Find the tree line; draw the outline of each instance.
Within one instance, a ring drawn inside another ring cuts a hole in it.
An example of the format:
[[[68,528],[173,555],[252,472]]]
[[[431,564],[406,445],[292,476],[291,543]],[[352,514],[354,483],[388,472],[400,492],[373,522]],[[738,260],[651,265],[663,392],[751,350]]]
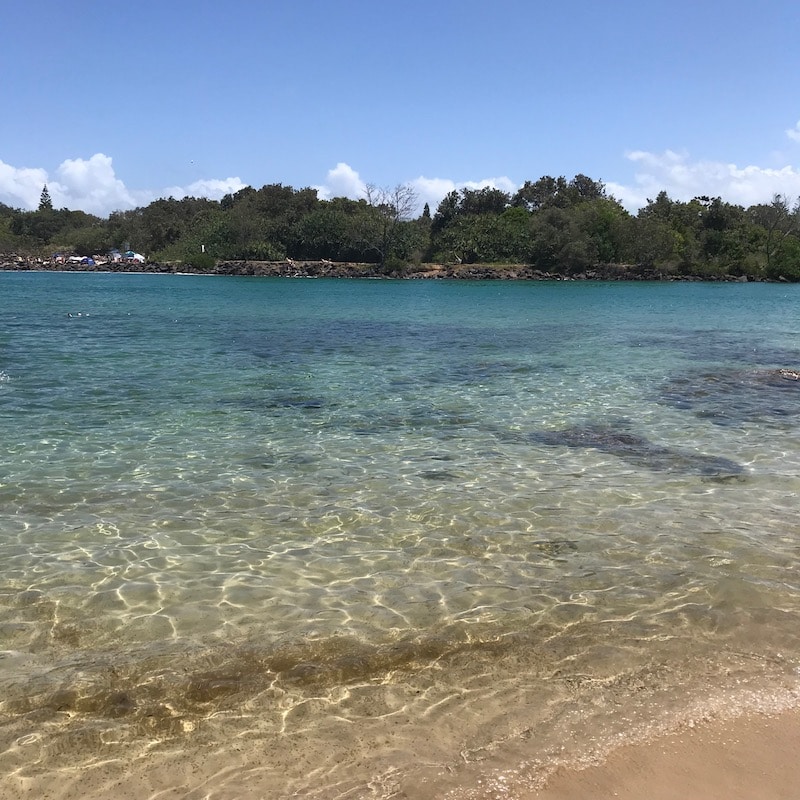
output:
[[[113,247],[146,253],[149,261],[178,262],[210,270],[218,261],[280,260],[353,262],[377,265],[388,274],[400,274],[422,263],[481,264],[525,264],[546,272],[574,276],[599,265],[641,265],[668,274],[708,277],[745,276],[800,281],[800,203],[776,194],[770,202],[746,208],[704,195],[688,201],[673,200],[663,191],[633,215],[608,193],[603,183],[580,174],[571,179],[548,176],[526,182],[513,194],[494,188],[452,190],[432,213],[427,203],[420,213],[415,193],[407,184],[388,189],[368,185],[364,199],[319,199],[316,189],[270,184],[258,189],[247,187],[218,201],[192,197],[160,199],[146,206],[100,218],[84,212],[54,208],[45,185],[37,210],[25,211],[0,204],[0,251],[46,256],[58,251],[87,255],[103,254]]]

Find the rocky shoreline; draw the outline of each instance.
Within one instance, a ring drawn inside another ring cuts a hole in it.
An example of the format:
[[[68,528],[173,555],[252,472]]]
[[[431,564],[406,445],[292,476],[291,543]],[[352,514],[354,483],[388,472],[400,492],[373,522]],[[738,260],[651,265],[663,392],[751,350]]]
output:
[[[342,278],[442,279],[457,280],[526,280],[533,281],[570,280],[629,281],[716,281],[737,282],[760,281],[765,279],[753,276],[711,275],[688,275],[640,265],[600,265],[581,271],[562,273],[545,271],[523,264],[412,264],[389,268],[374,264],[322,261],[223,261],[210,268],[202,268],[180,262],[160,263],[100,262],[93,265],[54,262],[44,259],[26,258],[14,254],[0,256],[0,271],[118,272],[273,277],[307,278],[311,277]]]

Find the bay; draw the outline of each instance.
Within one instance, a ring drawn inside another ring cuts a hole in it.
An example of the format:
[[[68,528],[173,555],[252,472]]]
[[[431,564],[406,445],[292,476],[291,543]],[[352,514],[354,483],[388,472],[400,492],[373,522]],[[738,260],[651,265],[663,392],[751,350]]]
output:
[[[1,273],[0,283],[0,420],[5,453],[0,468],[0,759],[4,796],[100,797],[127,776],[145,797],[319,797],[484,797],[489,786],[536,786],[550,770],[706,714],[796,704],[800,644],[797,512],[800,386],[789,371],[800,367],[798,287],[776,284],[383,281],[225,278],[166,275]]]

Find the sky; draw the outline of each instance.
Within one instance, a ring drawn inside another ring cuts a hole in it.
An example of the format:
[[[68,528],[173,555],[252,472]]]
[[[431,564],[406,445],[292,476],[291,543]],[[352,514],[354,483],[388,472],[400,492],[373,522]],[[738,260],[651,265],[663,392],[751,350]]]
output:
[[[544,175],[589,175],[633,213],[662,190],[678,201],[703,194],[746,206],[771,200],[774,194],[800,197],[800,4],[795,0],[609,0],[481,0],[136,0],[30,0],[4,3],[0,55],[0,202],[16,208],[36,209],[45,183],[55,205],[101,215],[146,205],[159,197],[201,196],[216,199],[247,186],[271,184],[317,188],[320,197],[361,197],[367,184],[383,189],[408,184],[431,209],[452,189],[493,186],[509,192]]]

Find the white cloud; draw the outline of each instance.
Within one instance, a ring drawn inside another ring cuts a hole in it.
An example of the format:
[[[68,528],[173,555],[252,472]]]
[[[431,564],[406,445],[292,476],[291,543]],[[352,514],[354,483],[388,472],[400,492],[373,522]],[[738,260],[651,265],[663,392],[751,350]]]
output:
[[[43,185],[47,184],[54,206],[82,210],[105,217],[113,211],[145,206],[159,197],[204,197],[217,200],[246,186],[238,177],[199,180],[185,186],[173,186],[158,190],[129,188],[116,176],[111,157],[97,153],[87,159],[65,159],[51,175],[43,168],[15,167],[0,160],[0,202],[13,207],[37,209]],[[689,200],[697,195],[719,196],[726,201],[747,206],[770,201],[776,192],[792,197],[800,196],[800,168],[789,165],[781,167],[741,166],[720,161],[695,161],[687,154],[669,150],[659,153],[637,150],[627,154],[628,161],[635,165],[635,175],[629,183],[606,181],[606,190],[634,213],[663,190],[674,200]],[[513,194],[519,186],[507,176],[463,181],[434,177],[419,176],[407,183],[417,192],[419,213],[426,202],[433,214],[442,200],[450,191],[491,187]],[[357,199],[365,197],[366,185],[357,171],[345,162],[340,162],[328,172],[324,185],[315,187],[321,199],[341,196]],[[800,121],[796,127],[785,132],[800,143]]]
[[[129,188],[115,174],[112,157],[98,153],[87,159],[65,159],[51,175],[44,168],[18,168],[0,161],[0,201],[11,206],[32,210],[38,207],[43,186],[47,184],[54,207],[76,209],[104,217],[114,211],[143,207],[161,197],[180,199],[190,196],[218,200],[228,193],[234,193],[247,186],[237,177],[198,180],[186,186],[171,186],[158,190]],[[427,202],[433,214],[444,197],[451,191],[464,188],[477,189],[493,187],[512,194],[519,187],[507,177],[500,177],[458,182],[444,178],[429,178],[421,176],[409,182],[418,196],[418,214]],[[340,162],[328,172],[324,185],[315,187],[320,198],[345,197],[356,199],[365,198],[367,186],[357,171],[345,162]]]
[[[83,210],[89,213],[104,216],[114,210],[132,208],[138,204],[136,198],[115,175],[111,158],[101,153],[97,153],[87,160],[79,159],[66,159],[56,170],[57,179],[48,183],[48,188],[55,208],[64,207]]]
[[[163,197],[171,197],[177,199],[181,199],[185,197],[200,197],[212,200],[219,200],[227,194],[234,194],[247,186],[237,176],[225,179],[218,179],[198,180],[185,187],[174,186],[163,190],[158,196]]]
[[[479,181],[467,181],[460,184],[459,188],[479,189],[488,188],[493,188],[511,194],[515,193],[519,187],[507,176],[498,177],[483,179]]]
[[[514,193],[518,187],[512,180],[506,177],[488,178],[476,181],[466,181],[458,182],[444,178],[429,178],[422,176],[407,182],[415,192],[418,200],[417,213],[421,213],[424,204],[428,203],[431,213],[435,212],[442,199],[452,191],[465,188],[478,189],[489,187],[496,188],[509,193]],[[325,185],[315,187],[320,198],[326,200],[336,197],[347,197],[351,199],[365,198],[367,185],[360,177],[359,173],[345,162],[339,162],[336,167],[328,171]]]
[[[638,166],[632,186],[611,182],[606,183],[607,192],[615,197],[629,210],[637,210],[663,190],[674,200],[688,201],[697,196],[719,197],[728,202],[745,206],[769,202],[776,193],[792,196],[800,195],[800,170],[788,165],[778,169],[753,165],[743,166],[719,161],[692,161],[688,154],[668,150],[661,153],[635,151],[627,154],[627,158]]]
[[[336,167],[328,171],[325,185],[316,187],[320,199],[329,199],[333,197],[346,197],[352,199],[359,199],[364,197],[366,193],[366,185],[361,179],[358,172],[344,162],[338,162]]]
[[[428,178],[421,176],[410,182],[411,187],[416,192],[420,209],[427,203],[432,214],[435,212],[439,204],[444,197],[451,192],[457,189],[456,183],[450,179],[436,178]]]
[[[495,188],[512,195],[519,187],[509,178],[504,176],[484,179],[476,181],[468,181],[456,182],[450,179],[436,178],[428,178],[420,176],[409,183],[418,195],[420,210],[427,202],[433,215],[444,197],[452,191],[466,188],[476,190],[486,188]]]
[[[794,141],[800,142],[800,121],[798,121],[794,128],[788,129],[785,132],[788,137]]]
[[[126,210],[147,205],[159,197],[174,197],[178,199],[189,196],[219,199],[226,194],[244,188],[245,184],[237,177],[201,180],[184,187],[170,187],[162,190],[130,189],[115,174],[111,157],[98,153],[87,159],[65,159],[51,176],[42,168],[18,168],[0,161],[0,203],[31,210],[37,208],[43,186],[47,185],[54,207],[81,210],[104,217],[116,210]]]
[[[0,161],[0,201],[13,207],[37,208],[43,187],[47,180],[47,174],[45,170],[38,168],[17,168]]]
[[[436,212],[438,206],[445,196],[454,191],[461,190],[466,188],[475,190],[485,188],[495,188],[510,194],[516,192],[518,185],[506,177],[488,178],[476,181],[466,181],[458,182],[444,178],[428,178],[424,176],[417,177],[408,183],[418,195],[418,214],[427,203],[432,214]]]

